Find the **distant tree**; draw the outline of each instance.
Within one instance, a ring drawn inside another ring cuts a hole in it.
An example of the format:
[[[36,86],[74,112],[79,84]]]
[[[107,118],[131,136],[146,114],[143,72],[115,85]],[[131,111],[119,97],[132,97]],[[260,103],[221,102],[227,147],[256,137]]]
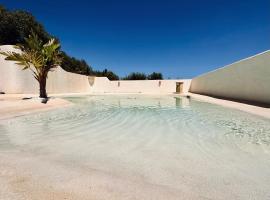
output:
[[[117,75],[113,72],[106,69],[102,70],[104,71],[95,71],[94,74],[95,75],[99,77],[106,77],[110,80],[119,80],[119,76]]]
[[[14,45],[19,44],[26,45],[26,39],[31,33],[31,29],[38,36],[39,40],[45,43],[49,41],[52,36],[47,32],[41,23],[39,23],[31,13],[19,10],[12,11],[8,10],[3,6],[0,5],[0,45]],[[104,74],[101,76],[107,76],[111,80],[117,80],[120,78],[111,71],[107,71],[106,73],[102,72],[94,72],[92,68],[87,63],[84,59],[80,60],[74,57],[68,56],[63,50],[62,52],[63,59],[61,67],[65,70],[69,72],[81,74],[86,75],[95,75],[95,73],[100,74]],[[59,39],[55,39],[55,42],[60,43]]]
[[[154,72],[150,74],[147,76],[148,81],[149,80],[163,80],[163,75],[160,73]]]
[[[40,40],[44,43],[48,42],[51,37],[51,35],[44,29],[43,25],[39,23],[31,13],[23,11],[18,10],[10,11],[6,9],[0,5],[0,45],[11,45],[22,44],[22,45],[26,44],[26,39],[31,33],[31,29],[37,35]],[[63,56],[63,61],[61,67],[65,70],[69,72],[87,75],[92,75],[93,71],[91,67],[87,64],[85,60],[79,60],[73,57],[71,57],[64,52],[62,52]],[[54,40],[59,43],[61,43],[56,39]]]
[[[63,58],[61,66],[63,69],[69,72],[81,74],[86,75],[93,75],[94,73],[94,72],[91,66],[89,66],[85,60],[79,60],[73,57],[68,56],[65,52],[62,52],[62,56]]]
[[[31,33],[31,30],[33,30],[43,42],[48,42],[50,38],[50,34],[46,32],[43,26],[43,25],[36,21],[36,19],[30,13],[23,11],[9,11],[2,6],[0,6],[0,44],[5,45],[14,45],[20,43],[20,44],[24,44],[25,42],[24,38],[28,37]]]
[[[143,73],[137,72],[133,72],[131,73],[122,79],[125,80],[146,80],[147,78],[147,76]]]
[[[46,86],[47,76],[49,71],[55,68],[61,64],[61,58],[60,45],[53,37],[45,44],[36,34],[32,32],[29,38],[25,39],[25,44],[17,46],[21,51],[21,53],[11,52],[0,52],[2,55],[6,56],[6,60],[16,61],[18,66],[22,66],[22,70],[26,70],[26,69],[30,70],[33,74],[34,78],[38,81],[40,89],[40,97],[47,99]]]

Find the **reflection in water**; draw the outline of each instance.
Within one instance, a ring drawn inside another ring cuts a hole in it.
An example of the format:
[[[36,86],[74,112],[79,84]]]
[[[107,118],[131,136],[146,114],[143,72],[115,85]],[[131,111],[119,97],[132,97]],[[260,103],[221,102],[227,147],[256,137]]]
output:
[[[190,99],[185,97],[180,97],[182,98],[176,97],[175,98],[175,103],[176,107],[187,108],[189,107],[190,103]]]

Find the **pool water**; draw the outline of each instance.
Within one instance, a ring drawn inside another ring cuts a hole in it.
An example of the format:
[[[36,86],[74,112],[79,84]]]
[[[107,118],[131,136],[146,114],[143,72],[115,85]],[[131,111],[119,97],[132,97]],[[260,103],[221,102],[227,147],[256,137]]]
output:
[[[71,107],[0,121],[0,152],[4,153],[13,152],[28,153],[32,155],[56,162],[60,165],[86,171],[90,169],[133,182],[155,185],[161,188],[165,188],[164,193],[176,193],[166,199],[181,199],[178,194],[191,193],[195,199],[270,199],[270,120],[243,112],[183,97],[167,96],[128,95],[104,96],[65,97],[75,105]],[[140,194],[138,187],[135,193],[131,195],[130,199],[136,199]],[[62,177],[55,177],[51,180],[58,180]],[[148,190],[144,191],[147,198]]]

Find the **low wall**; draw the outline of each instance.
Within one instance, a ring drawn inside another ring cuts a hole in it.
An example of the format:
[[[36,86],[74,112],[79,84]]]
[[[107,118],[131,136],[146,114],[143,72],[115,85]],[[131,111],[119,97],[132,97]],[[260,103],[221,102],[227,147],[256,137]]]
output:
[[[14,61],[8,61],[4,60],[4,56],[0,54],[0,92],[11,93],[19,93],[17,94],[23,93],[34,94],[39,92],[39,87],[38,83],[34,78],[32,74],[29,70],[22,70],[21,66],[16,65]],[[47,93],[85,93],[90,91],[90,87],[87,76],[66,72],[62,68],[58,67],[48,74],[47,85]],[[15,51],[19,52],[20,51],[15,49],[10,45],[0,46],[0,51]]]
[[[101,93],[136,93],[159,94],[163,94],[172,93],[176,92],[176,82],[184,82],[183,89],[184,93],[188,92],[191,80],[151,80],[129,81],[110,81],[105,77],[89,77],[64,71],[62,68],[58,67],[48,74],[47,87],[47,91],[49,94],[58,93],[90,93],[94,94]],[[0,54],[0,92],[11,93],[24,93],[33,94],[39,92],[39,86],[37,81],[33,77],[31,71],[27,70],[22,71],[21,67],[17,65],[12,61],[8,61],[4,60],[4,56]],[[0,51],[15,51],[19,52],[19,50],[14,49],[13,46],[5,45],[0,47]]]
[[[50,93],[89,93],[90,91],[90,87],[88,79],[88,76],[80,75],[81,74],[70,73],[63,70],[62,68],[58,67],[55,71],[49,72],[48,76],[47,85],[47,92]]]
[[[225,98],[241,100],[262,103],[270,104],[270,51],[267,51],[248,58],[229,65],[211,72],[204,74],[192,79],[192,83],[190,88],[190,92],[206,95],[215,96]]]
[[[191,80],[187,79],[177,80],[128,80],[114,81],[110,81],[105,77],[95,77],[94,83],[92,87],[91,88],[91,93],[135,93],[156,94],[168,94],[175,93],[176,91],[176,83],[179,82],[183,82],[183,93],[187,93],[189,89]]]

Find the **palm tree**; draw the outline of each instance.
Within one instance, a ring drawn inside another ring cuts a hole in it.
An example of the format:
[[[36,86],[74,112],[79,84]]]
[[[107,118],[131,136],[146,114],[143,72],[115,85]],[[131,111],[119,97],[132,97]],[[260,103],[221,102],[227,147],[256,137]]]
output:
[[[21,45],[13,46],[22,51],[20,53],[12,52],[0,52],[2,55],[6,56],[5,60],[16,61],[16,64],[22,66],[22,70],[29,69],[32,73],[35,79],[38,81],[40,90],[40,98],[46,98],[47,100],[46,84],[48,72],[60,65],[62,58],[61,59],[60,44],[52,37],[46,44],[32,31],[31,35],[25,39],[25,44]]]

